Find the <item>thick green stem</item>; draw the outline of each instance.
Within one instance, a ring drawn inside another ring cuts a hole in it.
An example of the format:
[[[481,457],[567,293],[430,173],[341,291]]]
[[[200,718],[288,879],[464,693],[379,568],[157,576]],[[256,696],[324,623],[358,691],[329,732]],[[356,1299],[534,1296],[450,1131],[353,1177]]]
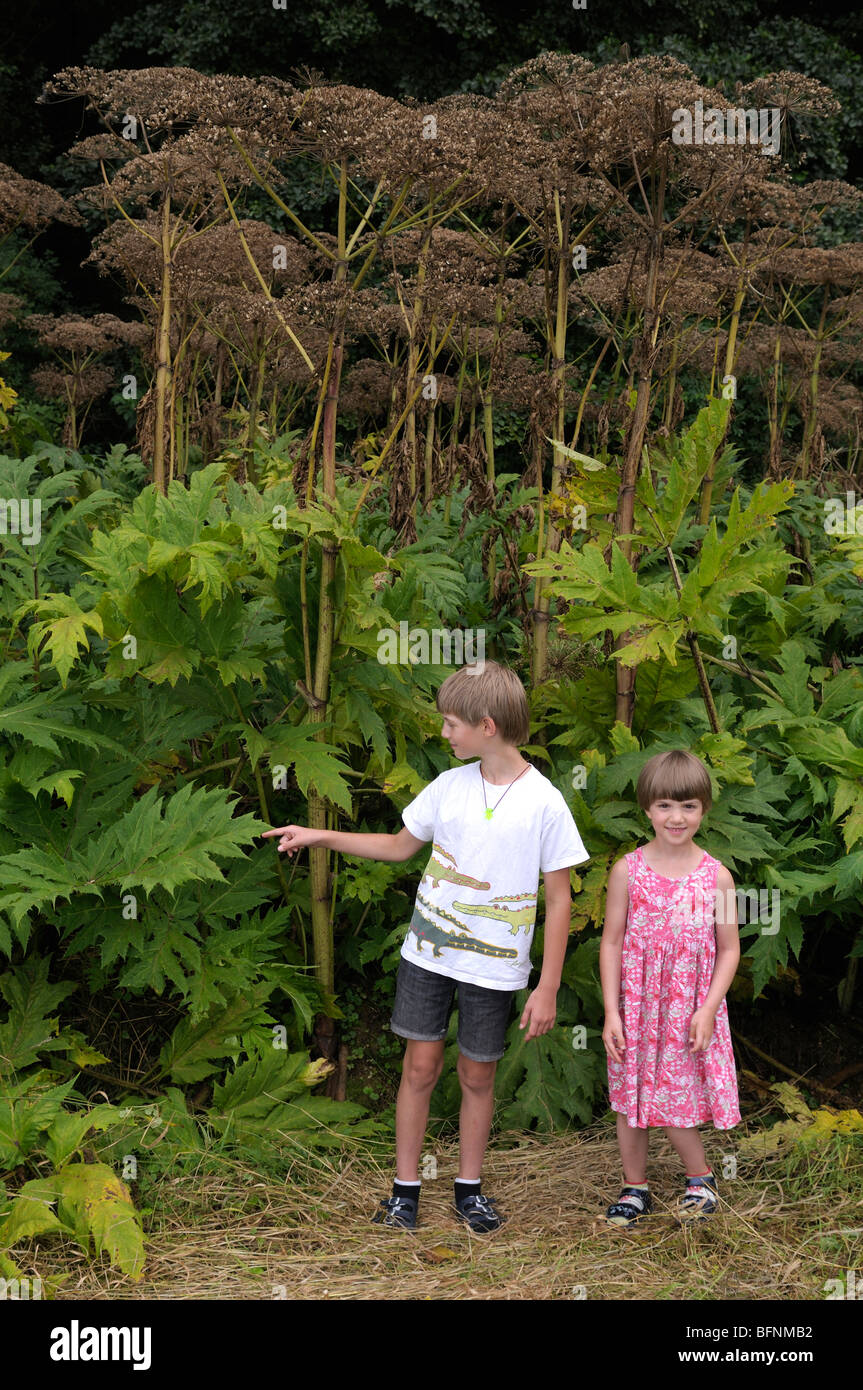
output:
[[[256,479],[254,462],[258,417],[260,413],[264,386],[266,358],[265,351],[261,350],[255,366],[255,377],[253,393],[249,405],[249,413],[246,444],[246,477],[254,483]]]
[[[339,554],[338,543],[326,539],[322,545],[318,625],[313,692],[314,697],[309,716],[311,725],[322,725],[327,717],[335,628],[334,586]],[[311,905],[314,963],[320,983],[329,995],[334,991],[334,954],[328,854],[323,847],[310,849]],[[330,353],[332,366],[328,376],[326,400],[323,415],[322,452],[322,490],[324,498],[332,502],[336,501],[336,430],[339,390],[344,348],[344,321],[340,311],[330,332]],[[334,274],[336,283],[346,278],[347,162],[343,159],[340,165],[338,222],[338,258]],[[309,797],[309,825],[315,829],[326,829],[327,801],[314,790]],[[324,736],[321,728],[316,737]]]

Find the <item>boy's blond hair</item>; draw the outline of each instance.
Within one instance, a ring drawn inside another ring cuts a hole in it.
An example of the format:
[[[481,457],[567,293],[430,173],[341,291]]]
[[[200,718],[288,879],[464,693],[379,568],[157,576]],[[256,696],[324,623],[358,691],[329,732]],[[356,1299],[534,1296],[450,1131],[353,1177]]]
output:
[[[679,801],[700,799],[705,815],[712,805],[712,793],[709,773],[705,765],[698,757],[683,749],[675,749],[655,755],[647,761],[640,772],[636,789],[639,806],[646,811],[653,802],[665,799]]]
[[[476,726],[485,716],[493,719],[498,731],[505,742],[517,746],[525,744],[529,738],[530,724],[527,700],[523,685],[514,672],[494,661],[484,661],[481,666],[464,666],[446,678],[437,693],[436,702],[440,714],[451,714],[464,722]]]

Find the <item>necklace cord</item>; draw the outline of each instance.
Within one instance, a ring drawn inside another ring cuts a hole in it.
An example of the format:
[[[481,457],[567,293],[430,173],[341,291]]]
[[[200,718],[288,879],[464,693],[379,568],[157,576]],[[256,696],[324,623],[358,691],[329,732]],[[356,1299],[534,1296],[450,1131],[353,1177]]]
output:
[[[485,789],[485,780],[482,776],[481,763],[479,763],[485,813],[486,819],[491,819],[495,811],[513,785],[530,769],[531,765],[528,763],[525,768],[505,789],[498,801],[490,808],[488,807]]]

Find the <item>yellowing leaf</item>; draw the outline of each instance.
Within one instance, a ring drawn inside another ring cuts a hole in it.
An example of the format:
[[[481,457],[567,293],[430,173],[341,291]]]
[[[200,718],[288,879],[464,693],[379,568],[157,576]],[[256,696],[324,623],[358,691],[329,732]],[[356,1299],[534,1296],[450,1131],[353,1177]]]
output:
[[[809,1144],[828,1140],[835,1134],[849,1135],[856,1134],[863,1134],[863,1115],[856,1109],[837,1111],[824,1107],[815,1112],[814,1121],[800,1137],[800,1143]]]
[[[38,1179],[25,1183],[16,1197],[10,1213],[0,1228],[2,1243],[10,1247],[31,1236],[57,1232],[71,1234],[70,1228],[63,1223],[53,1209],[53,1204],[57,1198],[56,1186],[53,1179]]]
[[[796,1087],[789,1082],[775,1083],[771,1088],[776,1094],[778,1100],[783,1109],[796,1120],[811,1123],[813,1113]]]
[[[300,1078],[305,1086],[312,1087],[318,1085],[335,1070],[334,1064],[323,1057],[310,1062],[304,1069]]]
[[[859,1111],[853,1109],[838,1111],[825,1107],[813,1112],[806,1103],[795,1086],[788,1081],[771,1086],[783,1108],[793,1117],[778,1123],[770,1129],[742,1139],[737,1147],[742,1156],[755,1158],[776,1152],[788,1145],[797,1144],[809,1145],[827,1141],[834,1134],[863,1134],[863,1117]]]
[[[759,1158],[777,1152],[788,1144],[793,1144],[808,1126],[806,1121],[788,1119],[779,1122],[771,1128],[740,1139],[738,1143],[738,1151],[741,1156],[749,1158]]]
[[[86,1251],[92,1236],[97,1252],[107,1254],[111,1262],[136,1280],[142,1276],[144,1264],[144,1240],[139,1216],[134,1207],[127,1187],[106,1164],[68,1164],[44,1182],[54,1184],[58,1199],[58,1216],[74,1228],[76,1237]]]

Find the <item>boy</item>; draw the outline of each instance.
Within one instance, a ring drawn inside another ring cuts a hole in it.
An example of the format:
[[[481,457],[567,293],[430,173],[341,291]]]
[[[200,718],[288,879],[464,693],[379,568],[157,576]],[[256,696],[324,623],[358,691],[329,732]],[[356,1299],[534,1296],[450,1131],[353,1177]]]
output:
[[[459,1177],[455,1181],[455,1211],[476,1233],[496,1230],[504,1220],[481,1190],[480,1172],[492,1121],[496,1064],[505,1051],[505,1036],[514,993],[527,986],[540,871],[544,875],[546,906],[543,961],[540,981],[528,998],[520,1022],[528,1040],[548,1032],[555,1023],[557,996],[570,925],[570,867],[589,858],[562,794],[518,752],[530,735],[526,692],[515,673],[490,660],[481,667],[464,667],[446,678],[435,700],[443,719],[442,733],[456,758],[480,760],[443,772],[403,809],[404,828],[395,835],[319,831],[293,826],[268,831],[290,855],[302,847],[321,845],[338,852],[391,862],[405,861],[431,840],[433,849],[422,878],[402,950],[391,1029],[407,1041],[396,1111],[397,1171],[392,1193],[373,1220],[390,1226],[415,1227],[421,1186],[418,1171],[432,1092],[442,1069],[446,1033],[454,992],[458,990],[458,1072],[461,1088]]]

